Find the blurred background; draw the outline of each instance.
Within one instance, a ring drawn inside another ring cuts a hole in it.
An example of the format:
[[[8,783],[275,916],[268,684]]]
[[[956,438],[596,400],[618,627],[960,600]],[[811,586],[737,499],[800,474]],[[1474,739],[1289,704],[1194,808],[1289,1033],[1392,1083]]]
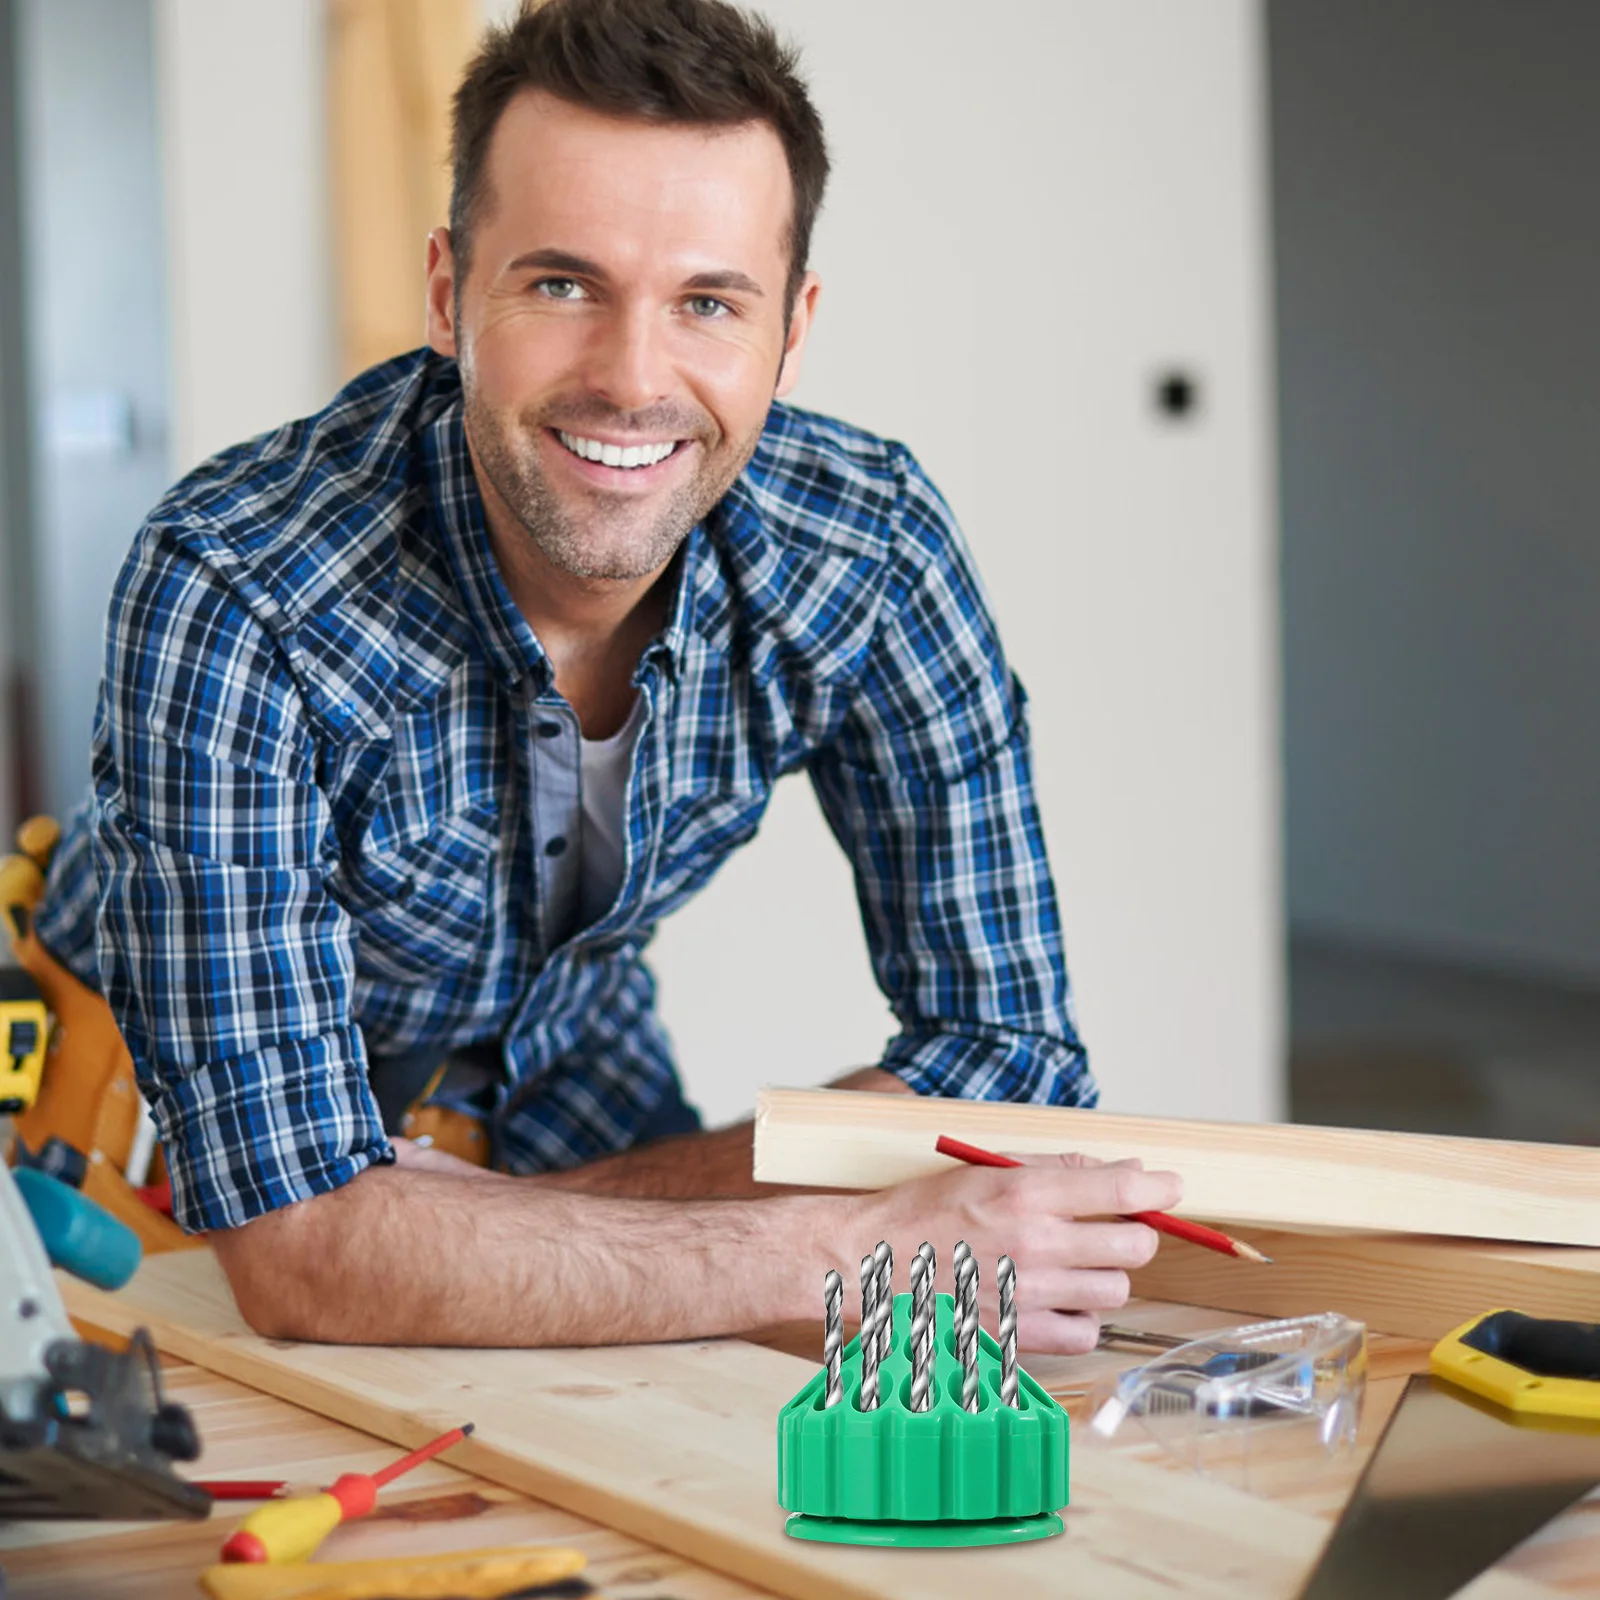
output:
[[[909,442],[946,493],[968,533],[1032,704],[1039,786],[1085,1035],[1109,1108],[1194,1117],[1299,1120],[1590,1142],[1600,1138],[1600,751],[1593,724],[1600,676],[1600,96],[1600,8],[1590,0],[995,0],[770,0],[761,8],[800,43],[836,161],[813,257],[826,287],[798,401]],[[0,619],[0,828],[39,807],[64,812],[84,788],[106,596],[136,527],[165,487],[215,449],[320,407],[350,373],[421,340],[422,240],[445,213],[444,139],[450,90],[481,26],[513,8],[496,0],[0,0]],[[740,1113],[763,1082],[812,1083],[874,1058],[894,1025],[868,974],[848,871],[799,781],[781,786],[766,830],[654,946],[664,1003],[691,1093],[715,1120]]]

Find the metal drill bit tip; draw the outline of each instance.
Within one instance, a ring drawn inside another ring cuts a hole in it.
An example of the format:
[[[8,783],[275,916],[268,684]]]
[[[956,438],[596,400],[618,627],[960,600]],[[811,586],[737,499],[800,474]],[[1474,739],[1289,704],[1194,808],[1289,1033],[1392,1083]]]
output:
[[[956,1346],[963,1373],[962,1406],[968,1413],[979,1411],[978,1339],[979,1331],[978,1304],[978,1264],[964,1240],[955,1247],[954,1257],[956,1278],[955,1331]]]
[[[1017,1354],[1017,1317],[1015,1301],[1016,1266],[1009,1256],[1001,1255],[997,1265],[997,1285],[1000,1307],[998,1339],[1001,1349],[1001,1399],[1003,1404],[1014,1409],[1019,1408]]]
[[[835,1271],[829,1270],[825,1276],[824,1286],[825,1312],[824,1362],[826,1372],[825,1409],[836,1405],[842,1397],[842,1308],[843,1300],[842,1277]]]
[[[880,1241],[873,1252],[877,1275],[877,1293],[878,1299],[876,1323],[879,1361],[887,1360],[892,1349],[892,1316],[893,1306],[892,1265],[893,1259],[891,1247],[884,1241]]]
[[[862,1259],[860,1269],[860,1283],[862,1303],[861,1335],[858,1342],[861,1362],[860,1410],[876,1410],[879,1403],[879,1346],[877,1332],[877,1274],[875,1256],[869,1255]]]
[[[911,1262],[912,1308],[910,1339],[912,1362],[912,1374],[909,1399],[910,1409],[914,1412],[927,1411],[930,1406],[930,1390],[933,1368],[933,1316],[934,1304],[931,1289],[931,1270],[927,1257],[919,1251]]]

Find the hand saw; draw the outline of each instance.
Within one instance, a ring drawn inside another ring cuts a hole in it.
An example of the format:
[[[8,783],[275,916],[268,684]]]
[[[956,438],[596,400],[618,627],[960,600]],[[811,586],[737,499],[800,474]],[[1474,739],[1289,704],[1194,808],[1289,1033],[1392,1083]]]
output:
[[[1299,1600],[1446,1600],[1600,1482],[1600,1325],[1539,1319],[1501,1309],[1474,1319],[1442,1339],[1430,1355],[1430,1374],[1412,1377],[1309,1580]]]

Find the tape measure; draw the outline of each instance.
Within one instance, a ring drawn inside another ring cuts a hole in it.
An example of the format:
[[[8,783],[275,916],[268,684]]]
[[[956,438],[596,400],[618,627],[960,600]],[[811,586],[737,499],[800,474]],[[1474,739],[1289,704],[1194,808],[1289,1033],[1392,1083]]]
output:
[[[1431,1373],[1483,1397],[1512,1412],[1528,1415],[1600,1419],[1600,1324],[1533,1318],[1515,1310],[1497,1309],[1472,1319],[1441,1339],[1430,1354]]]

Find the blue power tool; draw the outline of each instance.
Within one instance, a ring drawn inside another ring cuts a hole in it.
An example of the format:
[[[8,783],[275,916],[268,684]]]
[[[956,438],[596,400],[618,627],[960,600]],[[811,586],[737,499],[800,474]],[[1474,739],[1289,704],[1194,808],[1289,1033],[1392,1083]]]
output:
[[[206,1516],[211,1497],[175,1474],[172,1463],[195,1459],[200,1449],[188,1410],[163,1398],[155,1351],[147,1333],[140,1329],[121,1351],[86,1342],[75,1337],[50,1270],[56,1265],[102,1288],[119,1288],[137,1268],[141,1249],[134,1233],[73,1188],[37,1170],[11,1170],[0,1159],[0,1519],[138,1519]]]

